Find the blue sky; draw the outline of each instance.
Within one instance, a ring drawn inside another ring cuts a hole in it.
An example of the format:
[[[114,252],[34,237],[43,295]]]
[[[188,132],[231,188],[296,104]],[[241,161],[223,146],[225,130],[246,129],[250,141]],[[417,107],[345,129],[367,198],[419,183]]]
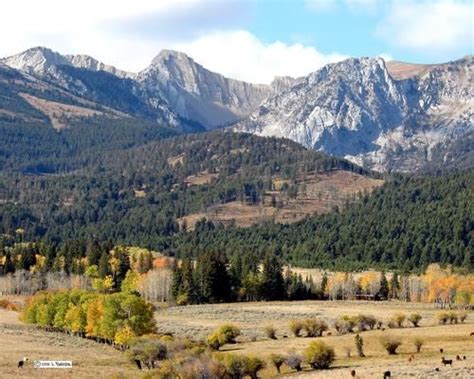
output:
[[[136,72],[146,67],[161,49],[168,48],[183,51],[208,68],[234,78],[255,82],[270,82],[275,75],[301,76],[316,70],[326,64],[350,57],[375,56],[418,63],[432,63],[448,61],[473,53],[474,35],[473,0],[152,0],[89,0],[75,1],[53,0],[17,0],[3,4],[0,16],[0,32],[4,37],[0,46],[0,56],[12,55],[33,46],[46,46],[65,54],[88,54],[123,69]]]

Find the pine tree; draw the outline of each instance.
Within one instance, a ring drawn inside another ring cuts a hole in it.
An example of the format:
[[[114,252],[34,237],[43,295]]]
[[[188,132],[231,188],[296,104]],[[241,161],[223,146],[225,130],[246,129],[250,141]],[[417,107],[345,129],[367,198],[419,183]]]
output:
[[[199,298],[200,302],[208,302],[212,303],[231,300],[231,281],[227,270],[225,257],[223,255],[213,252],[209,252],[202,255],[198,261],[196,272],[197,283]]]
[[[280,263],[275,255],[267,253],[263,262],[262,274],[261,295],[264,300],[281,300],[285,298],[285,294],[284,281],[282,273],[282,268]]]
[[[324,273],[321,282],[321,297],[324,298],[327,292],[328,282],[328,278],[326,273]]]
[[[394,272],[390,282],[390,298],[393,299],[398,299],[399,297],[400,283],[399,285],[398,274],[395,272]]]
[[[365,355],[363,351],[363,348],[364,342],[362,338],[359,334],[356,334],[355,339],[355,343],[357,352],[359,357],[365,357]]]
[[[99,276],[100,278],[104,278],[108,275],[110,274],[109,259],[109,258],[108,254],[104,251],[101,255],[100,257],[98,269]]]
[[[378,298],[382,300],[388,300],[389,290],[388,282],[384,271],[381,274],[380,284],[380,288],[378,294]]]

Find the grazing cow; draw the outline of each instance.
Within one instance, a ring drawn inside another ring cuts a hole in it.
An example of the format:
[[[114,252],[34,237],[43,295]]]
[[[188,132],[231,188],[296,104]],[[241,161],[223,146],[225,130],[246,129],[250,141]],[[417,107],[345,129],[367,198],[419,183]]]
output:
[[[383,378],[384,379],[390,379],[391,377],[391,371],[385,371],[383,375],[384,375]]]
[[[452,366],[453,361],[454,360],[450,359],[449,360],[444,358],[443,356],[441,362],[441,363],[445,365],[445,366],[449,364],[450,365]]]
[[[352,369],[354,370],[351,370],[351,377],[354,378],[356,377],[356,370]]]
[[[471,331],[470,336],[474,336],[474,332],[472,332]]]
[[[18,366],[16,367],[20,368],[23,368],[25,364],[28,360],[29,359],[25,357],[20,361],[18,362]]]

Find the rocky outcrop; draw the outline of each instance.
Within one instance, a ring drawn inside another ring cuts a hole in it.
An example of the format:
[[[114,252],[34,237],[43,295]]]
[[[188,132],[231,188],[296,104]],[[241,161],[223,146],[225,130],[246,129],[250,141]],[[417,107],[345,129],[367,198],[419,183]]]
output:
[[[338,63],[328,65],[309,75],[302,81],[289,89],[268,99],[249,118],[236,125],[235,130],[255,133],[260,135],[286,137],[312,148],[334,155],[347,158],[365,167],[381,171],[416,171],[432,159],[432,152],[440,151],[439,145],[462,136],[473,129],[474,113],[472,76],[473,57],[467,58],[421,71],[422,76],[415,74],[400,80],[393,79],[382,58],[369,58],[351,59]]]

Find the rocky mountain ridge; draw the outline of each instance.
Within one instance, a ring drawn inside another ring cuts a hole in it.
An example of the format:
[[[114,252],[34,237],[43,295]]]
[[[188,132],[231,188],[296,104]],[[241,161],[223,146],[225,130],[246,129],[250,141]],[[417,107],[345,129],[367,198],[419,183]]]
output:
[[[380,171],[416,171],[433,159],[432,153],[443,151],[441,146],[474,130],[473,56],[469,56],[458,61],[415,70],[414,74],[406,73],[411,69],[403,67],[403,79],[395,79],[382,58],[353,58],[337,63],[328,65],[306,77],[296,85],[268,99],[248,118],[240,122],[233,130],[241,132],[249,132],[264,136],[275,136],[289,138],[311,148],[348,159],[362,166]]]
[[[160,122],[165,121],[178,128],[189,130],[213,129],[234,123],[247,116],[260,105],[263,100],[274,93],[271,86],[260,84],[252,84],[228,78],[208,70],[183,53],[165,49],[157,55],[148,67],[137,74],[124,71],[103,63],[87,55],[63,55],[43,47],[37,47],[0,60],[3,64],[60,86],[65,89],[90,99],[112,105],[104,92],[104,83],[109,86],[109,91],[131,99],[139,104],[140,112],[131,113],[135,116],[152,118]],[[130,107],[118,109],[129,113]],[[86,73],[77,70],[87,70]]]

